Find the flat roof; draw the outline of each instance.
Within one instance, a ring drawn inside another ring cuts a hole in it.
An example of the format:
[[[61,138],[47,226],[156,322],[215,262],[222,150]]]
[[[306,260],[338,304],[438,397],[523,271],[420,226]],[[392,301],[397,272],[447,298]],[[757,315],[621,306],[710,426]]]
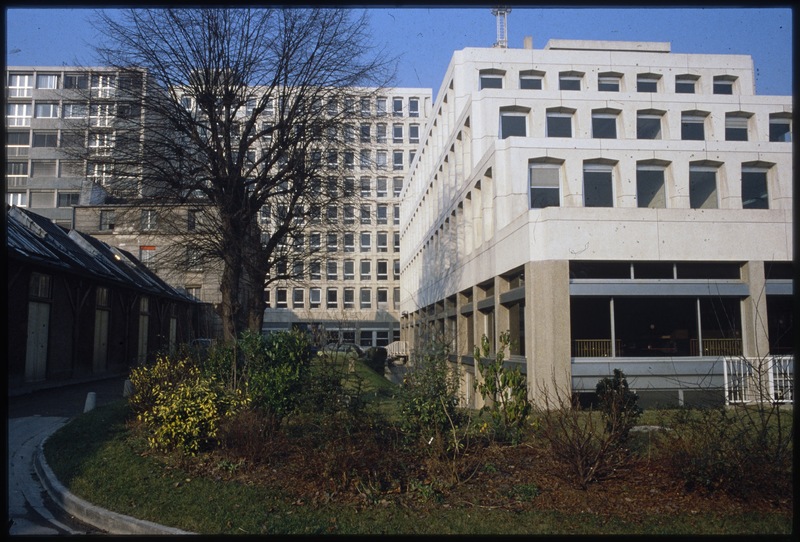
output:
[[[671,49],[671,42],[649,42],[627,41],[580,40],[550,39],[544,47],[545,50],[582,50],[605,51],[649,52],[662,53],[669,53]]]

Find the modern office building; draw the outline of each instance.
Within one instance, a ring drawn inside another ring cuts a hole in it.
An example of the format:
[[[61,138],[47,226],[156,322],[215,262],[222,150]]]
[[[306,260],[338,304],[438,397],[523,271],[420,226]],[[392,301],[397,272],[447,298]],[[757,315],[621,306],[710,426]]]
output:
[[[466,404],[480,407],[472,385],[478,376],[471,352],[485,334],[494,350],[507,330],[512,340],[509,363],[528,375],[529,395],[539,402],[556,391],[593,392],[598,380],[621,368],[644,402],[694,403],[724,388],[726,358],[759,359],[792,353],[793,204],[792,97],[756,95],[753,61],[748,55],[672,54],[669,43],[550,40],[544,49],[534,51],[528,38],[523,48],[469,48],[453,53],[402,194],[400,245],[402,338],[417,347],[434,335],[450,341],[453,366],[460,372]],[[775,380],[775,393],[789,385]]]
[[[374,89],[355,89],[340,105],[351,118],[342,127],[340,152],[325,152],[320,189],[347,193],[337,204],[324,209],[305,234],[309,257],[298,280],[274,282],[264,292],[267,303],[264,332],[299,325],[323,332],[323,339],[342,340],[366,346],[385,345],[399,338],[399,243],[400,195],[431,106],[431,89],[391,88],[377,96]],[[188,236],[194,222],[190,217],[203,202],[165,210],[161,204],[143,208],[136,200],[108,199],[105,189],[117,181],[102,162],[114,158],[120,123],[143,112],[125,91],[133,83],[128,75],[101,68],[10,67],[7,71],[7,203],[26,208],[68,228],[74,227],[116,247],[132,252],[168,283],[207,303],[220,304],[219,280],[221,268],[213,262],[198,259],[190,266],[174,266],[175,258],[164,257],[169,247],[176,244],[175,235],[168,233],[166,213],[187,215],[177,222],[186,224]],[[266,205],[259,216],[264,231],[268,233],[280,205]],[[278,104],[266,109],[263,122],[269,122]]]

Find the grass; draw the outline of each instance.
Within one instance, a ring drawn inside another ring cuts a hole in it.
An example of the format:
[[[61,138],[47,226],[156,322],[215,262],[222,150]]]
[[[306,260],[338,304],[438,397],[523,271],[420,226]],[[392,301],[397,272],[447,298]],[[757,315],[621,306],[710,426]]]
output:
[[[712,504],[701,510],[677,508],[669,513],[610,514],[582,509],[567,513],[538,506],[552,492],[529,479],[513,484],[508,491],[516,505],[504,507],[485,506],[463,502],[439,502],[432,487],[423,483],[412,492],[416,500],[406,501],[378,497],[370,503],[320,503],[291,497],[277,489],[224,475],[193,476],[177,461],[150,453],[144,439],[128,426],[130,411],[125,399],[80,416],[51,436],[45,447],[46,459],[61,482],[78,496],[110,510],[200,534],[534,534],[546,535],[683,534],[787,534],[791,532],[791,518],[784,511],[735,513],[718,512]],[[396,409],[395,386],[358,362],[348,387],[359,383],[362,396],[389,411]],[[488,475],[501,477],[509,472],[501,461],[485,464],[483,470]],[[214,459],[217,471],[235,472],[238,467],[236,463]],[[636,492],[644,488],[631,489],[631,507],[636,508]],[[603,486],[594,489],[602,494]]]

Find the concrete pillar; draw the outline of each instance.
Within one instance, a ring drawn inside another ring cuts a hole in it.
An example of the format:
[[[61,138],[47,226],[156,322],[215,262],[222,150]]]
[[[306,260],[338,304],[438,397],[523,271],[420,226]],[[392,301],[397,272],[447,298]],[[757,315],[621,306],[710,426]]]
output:
[[[742,342],[743,354],[748,358],[764,358],[769,352],[769,344],[766,299],[766,282],[763,261],[751,261],[745,263],[742,268],[742,279],[748,284],[749,296],[742,301]]]
[[[500,338],[500,334],[510,330],[510,316],[508,308],[500,303],[500,295],[509,290],[509,285],[507,280],[500,276],[496,276],[494,285],[495,297],[495,326],[496,350],[501,349]],[[505,354],[506,360],[511,355],[507,348]]]
[[[546,406],[555,402],[556,392],[563,398],[568,398],[571,393],[571,367],[569,297],[569,271],[568,260],[529,262],[525,264],[525,317],[526,335],[525,350],[529,390],[529,396],[538,406]]]

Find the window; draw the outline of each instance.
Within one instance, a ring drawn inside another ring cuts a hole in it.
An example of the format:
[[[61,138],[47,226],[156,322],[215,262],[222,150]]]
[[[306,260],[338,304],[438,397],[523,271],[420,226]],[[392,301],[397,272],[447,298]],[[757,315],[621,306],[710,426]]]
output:
[[[617,120],[618,112],[611,110],[596,110],[592,112],[592,137],[602,139],[616,139],[617,135]]]
[[[387,168],[388,160],[387,151],[383,150],[377,150],[376,153],[376,165],[377,169],[381,169],[382,170]]]
[[[400,306],[400,288],[394,288],[393,291],[393,307],[395,310],[399,310]],[[399,331],[398,329],[397,333],[398,333],[395,337],[394,340],[399,340]]]
[[[661,132],[662,116],[661,112],[651,110],[637,111],[637,139],[661,139]]]
[[[155,210],[142,210],[141,213],[140,230],[146,231],[155,230],[157,227],[157,214]]]
[[[321,304],[321,288],[311,288],[309,291],[309,302],[310,308],[319,308]]]
[[[59,109],[58,103],[37,103],[35,107],[35,118],[59,118]]]
[[[338,164],[338,152],[334,150],[329,150],[327,153],[327,158],[326,162],[328,167],[335,168]]]
[[[742,169],[741,186],[742,209],[769,209],[768,197],[767,169],[763,167],[748,167],[743,165]]]
[[[344,252],[356,252],[356,247],[355,234],[352,232],[346,232],[344,235]]]
[[[305,291],[300,288],[293,288],[292,305],[293,309],[300,309],[304,308],[304,295]]]
[[[620,92],[620,85],[621,75],[616,73],[602,73],[598,75],[598,91],[616,92]]]
[[[387,125],[382,123],[376,124],[376,143],[387,143]]]
[[[33,208],[54,208],[55,204],[55,191],[30,191],[30,206]]]
[[[27,131],[6,131],[6,145],[11,147],[18,146],[22,146],[26,147],[30,145],[30,132],[26,130]],[[23,152],[15,153],[17,154],[23,154],[27,155],[27,149]]]
[[[378,177],[376,185],[376,196],[379,198],[386,197],[388,194],[388,179],[385,177]]]
[[[334,205],[328,205],[326,215],[328,222],[332,223],[336,223],[338,219],[338,207]]]
[[[59,207],[73,207],[80,202],[80,194],[76,192],[58,192],[58,198],[56,204]]]
[[[343,211],[343,220],[344,224],[351,224],[355,223],[355,209],[353,205],[345,205]]]
[[[543,80],[544,72],[530,70],[520,72],[520,89],[542,90]]]
[[[409,98],[408,106],[409,112],[409,117],[419,117],[419,98]]]
[[[723,95],[733,95],[733,85],[736,78],[731,76],[715,76],[713,80],[713,93]]]
[[[399,197],[401,195],[403,187],[403,178],[401,177],[394,177],[393,180],[393,194],[395,197]]]
[[[321,280],[321,262],[311,262],[309,266],[309,276],[311,280]]]
[[[11,206],[23,207],[27,207],[27,201],[28,201],[26,192],[7,192],[6,197],[7,204]]]
[[[362,149],[360,152],[360,169],[368,169],[370,166],[370,151],[366,149]]]
[[[338,241],[337,237],[338,237],[336,233],[327,233],[327,252],[336,252],[338,249]]]
[[[530,162],[529,167],[530,195],[530,204],[531,208],[543,208],[552,206],[556,207],[560,206],[560,172],[561,168],[560,164],[552,163],[548,163]]]
[[[109,74],[93,74],[91,77],[91,92],[93,97],[104,98],[109,98],[114,96],[114,89],[116,85],[116,76]]]
[[[33,160],[31,163],[31,178],[53,177],[57,177],[57,165],[55,160]]]
[[[321,240],[321,236],[319,232],[312,232],[309,237],[310,247],[311,252],[315,252],[319,251],[320,247]]]
[[[419,131],[420,127],[419,124],[410,124],[409,127],[409,143],[419,143]]]
[[[377,288],[377,305],[379,309],[383,309],[387,308],[388,302],[388,288]],[[388,344],[388,337],[386,337],[382,345]],[[379,336],[379,341],[381,340],[380,337],[381,333],[386,333],[384,332],[378,332]]]
[[[347,124],[343,128],[343,137],[345,142],[353,142],[355,138],[355,130],[353,125]]]
[[[780,116],[777,114],[771,114],[769,121],[769,142],[792,142],[791,131],[791,117]]]
[[[636,172],[637,174],[637,206],[640,208],[666,208],[666,203],[665,183],[664,174],[664,167],[658,165],[638,164]]]
[[[88,89],[88,76],[85,74],[65,74],[64,79],[64,89]]]
[[[361,116],[363,117],[370,116],[371,112],[371,108],[370,99],[365,97],[361,98],[360,102],[361,108]]]
[[[360,263],[360,280],[371,280],[371,260],[363,259]]]
[[[581,82],[583,77],[583,73],[577,72],[561,72],[559,75],[559,90],[566,91],[577,91],[581,90]]]
[[[155,267],[156,246],[139,246],[139,259],[143,265],[152,269]]]
[[[354,297],[354,292],[355,292],[354,288],[344,288],[343,293],[343,306],[345,309],[350,308],[355,308]]]
[[[102,231],[109,231],[114,230],[116,221],[116,212],[113,210],[100,210],[100,220],[99,229]]]
[[[378,232],[376,236],[376,243],[378,252],[388,252],[388,236],[387,232]]]
[[[329,309],[333,309],[338,308],[338,290],[335,288],[327,288],[327,300],[326,307]]]
[[[376,215],[377,219],[377,225],[386,225],[388,222],[388,206],[383,204],[377,206],[377,211]]]
[[[397,253],[398,252],[400,251],[400,233],[398,232],[394,232],[393,237],[393,252]]]
[[[393,279],[395,280],[399,280],[400,276],[400,260],[398,259],[394,259],[393,262]]]
[[[387,116],[387,99],[384,97],[378,97],[376,100],[376,114],[379,116]]]
[[[32,95],[33,82],[31,74],[13,74],[9,76],[8,95],[10,97],[31,97]]]
[[[343,265],[343,280],[354,280],[355,275],[354,271],[354,267],[355,263],[354,260],[344,260]]]
[[[367,288],[361,288],[360,293],[360,309],[371,309],[371,289]]]
[[[361,224],[371,224],[371,210],[369,204],[362,204],[360,207],[360,220]]]
[[[58,75],[52,74],[37,74],[36,81],[36,89],[54,89],[58,88]]]
[[[57,132],[53,132],[33,131],[33,147],[43,147],[54,148],[58,146],[58,136]]]
[[[63,106],[63,116],[65,119],[70,118],[85,118],[87,115],[87,108],[86,104],[80,103],[65,103]]]
[[[637,92],[643,92],[654,93],[658,91],[658,83],[661,77],[660,75],[656,74],[638,74],[637,77]]]
[[[490,70],[480,70],[479,83],[480,83],[479,90],[488,89],[503,89],[503,78],[505,71],[488,69]]]
[[[403,143],[403,125],[397,123],[393,125],[393,143]]]
[[[403,150],[394,150],[393,153],[393,170],[403,170]]]
[[[360,125],[360,142],[365,143],[369,143],[371,140],[371,125],[366,123]]]
[[[31,104],[7,104],[7,120],[8,126],[30,126],[31,120]]]
[[[94,154],[106,155],[110,154],[114,144],[114,134],[109,132],[90,132],[88,139],[88,146]]]
[[[91,162],[87,164],[87,177],[88,177],[95,182],[104,185],[111,177],[111,164]]]
[[[90,123],[91,126],[100,127],[107,127],[111,125],[112,115],[112,104],[92,104],[89,109]]]
[[[388,260],[377,260],[377,270],[376,274],[378,280],[388,280]]]
[[[371,249],[371,236],[370,232],[361,232],[360,237],[360,252],[369,252]]]
[[[547,137],[572,137],[572,112],[568,112],[564,110],[548,110],[546,114],[546,125]]]
[[[392,102],[393,116],[398,117],[403,116],[403,99],[399,97],[395,97]]]
[[[416,155],[416,150],[412,150],[414,149],[410,150],[409,150],[408,154],[409,154],[408,162],[410,166],[412,164]]]
[[[675,92],[680,93],[695,94],[696,81],[700,78],[694,75],[677,75],[675,82]]]
[[[689,185],[690,197],[690,208],[695,209],[707,209],[718,208],[717,196],[716,175],[717,167],[695,165],[690,167]]]
[[[398,205],[394,205],[393,208],[393,224],[395,225],[399,225],[400,223],[400,206]]]
[[[748,130],[749,114],[741,113],[726,113],[725,124],[725,137],[726,141],[748,141]]]
[[[327,184],[327,192],[328,196],[335,199],[338,195],[338,180],[335,176],[330,176],[326,178]]]
[[[683,112],[681,122],[681,140],[704,140],[704,125],[707,114],[702,112]]]
[[[203,260],[201,256],[200,252],[197,246],[186,246],[186,269],[190,271],[203,271]]]
[[[328,260],[326,266],[326,276],[327,280],[337,280],[338,276],[338,264],[336,260]]]
[[[525,113],[519,112],[505,112],[501,111],[500,116],[500,138],[503,139],[514,136],[522,137],[526,137],[526,117]]]
[[[369,177],[362,176],[360,180],[360,185],[361,187],[360,192],[362,197],[367,197],[371,196],[371,181]]]
[[[613,207],[612,166],[607,164],[585,163],[583,172],[584,180],[584,207]]]

